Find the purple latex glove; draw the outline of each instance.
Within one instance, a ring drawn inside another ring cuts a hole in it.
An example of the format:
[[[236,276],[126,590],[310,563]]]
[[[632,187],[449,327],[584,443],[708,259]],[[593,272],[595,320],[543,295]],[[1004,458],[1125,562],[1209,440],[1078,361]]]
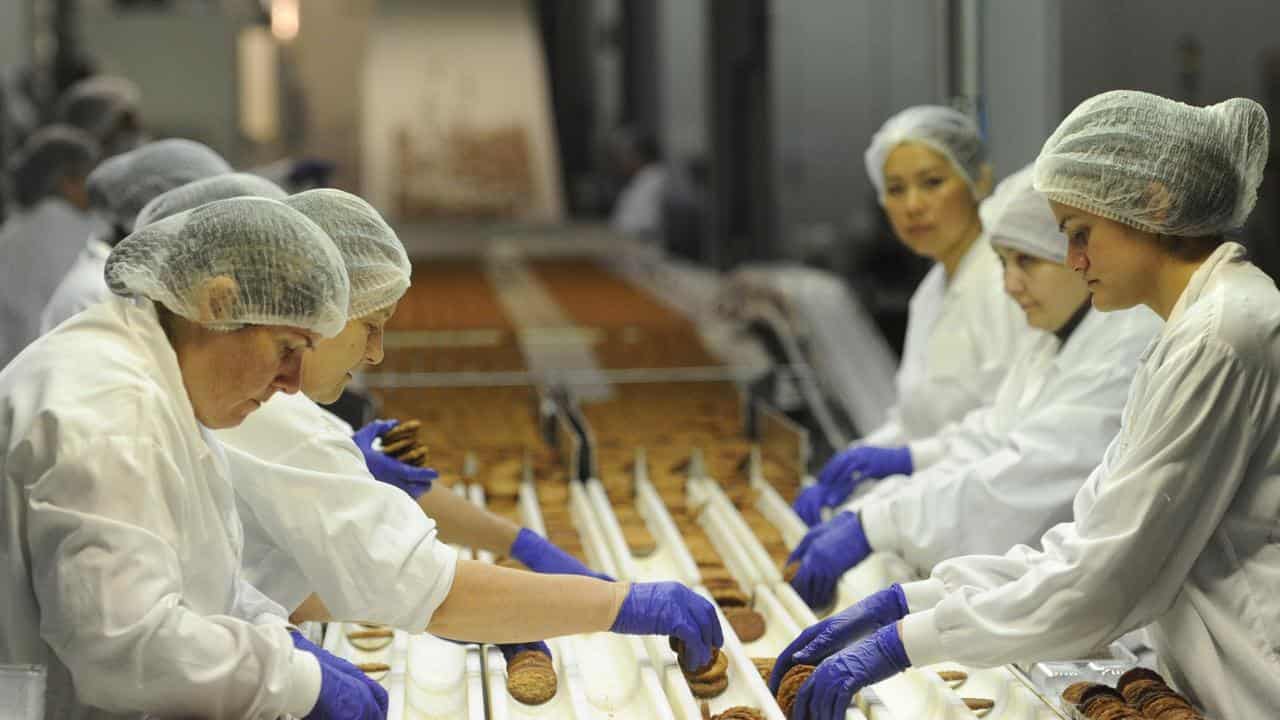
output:
[[[776,695],[782,679],[793,666],[801,664],[816,665],[832,654],[845,648],[884,626],[895,623],[908,613],[907,601],[900,585],[896,583],[886,589],[870,595],[846,609],[823,620],[803,630],[778,656],[769,682],[770,690]]]
[[[509,551],[510,555],[518,560],[535,572],[547,574],[568,574],[588,576],[612,582],[615,579],[605,574],[592,571],[575,558],[536,533],[526,528],[521,528]]]
[[[434,469],[417,467],[402,462],[373,448],[373,443],[376,438],[396,426],[399,422],[395,420],[375,420],[354,433],[352,438],[364,457],[368,469],[375,479],[398,488],[405,492],[415,500],[430,489],[438,474]]]
[[[290,633],[295,649],[313,654],[319,662],[321,673],[321,688],[316,704],[306,718],[317,720],[382,720],[386,718],[389,704],[388,694],[383,687],[350,662],[337,657],[317,646],[302,636],[299,632],[291,630]]]
[[[843,503],[860,483],[870,479],[877,479],[898,474],[911,474],[914,468],[910,450],[906,447],[885,448],[870,446],[860,446],[837,453],[824,467],[819,475],[818,484],[826,489],[822,505],[833,507]]]
[[[839,514],[826,523],[808,532],[815,537],[809,542],[808,535],[792,554],[788,561],[800,561],[800,568],[790,583],[803,600],[813,608],[827,607],[833,600],[838,580],[845,572],[865,559],[872,552],[856,513],[846,511]]]
[[[536,651],[544,654],[549,658],[553,657],[549,647],[545,642],[539,641],[534,642],[506,644],[497,645],[503,655],[507,663],[509,663],[522,652],[531,651]]]
[[[635,635],[660,635],[673,636],[682,641],[685,648],[683,655],[687,670],[691,671],[705,666],[712,658],[712,649],[723,645],[723,634],[714,606],[707,600],[684,585],[674,582],[633,583],[611,628],[612,632]]]
[[[793,504],[793,508],[797,515],[810,527],[818,526],[822,521],[821,512],[824,506],[828,489],[819,483],[805,488],[800,492]]]
[[[854,695],[866,687],[904,671],[911,666],[895,622],[880,629],[871,636],[823,661],[799,690],[791,714],[791,720],[843,720]]]

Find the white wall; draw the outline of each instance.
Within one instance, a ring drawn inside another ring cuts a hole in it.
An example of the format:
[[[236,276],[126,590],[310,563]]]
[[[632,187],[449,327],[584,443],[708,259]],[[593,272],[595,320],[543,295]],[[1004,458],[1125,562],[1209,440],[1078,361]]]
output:
[[[682,160],[695,156],[705,156],[709,149],[708,126],[707,41],[707,0],[658,0],[657,58],[659,78],[660,112],[659,140],[669,159]]]
[[[990,157],[997,179],[1004,177],[1034,160],[1044,141],[1062,118],[1061,5],[1057,0],[987,0],[984,21],[984,51],[983,68],[986,99],[986,125]]]

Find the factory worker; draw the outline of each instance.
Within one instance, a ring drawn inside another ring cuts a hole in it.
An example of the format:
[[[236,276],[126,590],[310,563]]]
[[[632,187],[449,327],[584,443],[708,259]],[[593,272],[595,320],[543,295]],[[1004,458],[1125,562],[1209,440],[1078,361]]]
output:
[[[482,510],[444,488],[431,489],[435,472],[407,465],[371,447],[375,438],[395,423],[377,422],[356,433],[315,403],[334,401],[359,367],[382,361],[382,329],[410,284],[410,265],[399,239],[376,211],[357,196],[324,188],[292,196],[284,202],[313,220],[333,238],[346,262],[352,288],[349,323],[337,337],[319,342],[302,367],[302,394],[275,397],[243,424],[217,433],[227,448],[246,531],[246,570],[251,581],[301,620],[363,619],[464,640],[517,643],[573,632],[608,629],[591,616],[592,604],[626,586],[566,576],[596,574],[541,537]],[[613,629],[625,632],[677,634],[699,652],[720,641],[713,607],[681,585],[635,585],[633,606]],[[441,539],[516,557],[534,570],[562,575],[543,577],[460,559]],[[670,613],[668,621],[653,613]]]
[[[1160,334],[1142,356],[1116,437],[1073,501],[1073,520],[1050,529],[1035,546],[1017,546],[1001,556],[965,556],[939,564],[927,580],[872,595],[837,618],[840,632],[824,633],[782,662],[822,662],[800,693],[794,718],[841,718],[852,694],[899,671],[945,660],[976,666],[1083,656],[1126,632],[1149,624],[1163,676],[1213,718],[1274,718],[1280,699],[1280,495],[1280,291],[1225,234],[1242,226],[1253,207],[1268,149],[1268,117],[1258,104],[1242,98],[1199,108],[1137,91],[1111,91],[1086,100],[1067,117],[1045,144],[1036,164],[1035,187],[1047,196],[1069,243],[1068,264],[1085,277],[1096,309],[1106,312],[1145,305],[1165,320]]]
[[[30,137],[14,164],[14,188],[16,192],[17,210],[0,229],[0,367],[4,366],[38,335],[40,313],[62,277],[72,265],[85,237],[101,228],[101,223],[89,214],[84,180],[98,161],[99,150],[92,138],[73,127],[54,125],[40,130]]]
[[[1002,552],[1019,543],[1033,543],[1050,527],[1071,518],[1071,500],[1119,430],[1121,412],[1141,354],[1159,330],[1160,318],[1144,306],[1108,314],[1092,309],[1086,280],[1064,264],[1067,245],[1046,198],[1032,187],[1033,166],[1004,180],[998,202],[984,205],[984,225],[1004,268],[1004,286],[1038,336],[1014,361],[991,406],[971,411],[965,418],[909,445],[916,473],[881,481],[885,491],[866,496],[855,510],[847,510],[811,530],[788,561],[801,563],[791,584],[814,608],[830,605],[838,578],[873,552],[894,552],[925,576],[939,562],[959,555]]]
[[[77,82],[64,91],[57,102],[56,113],[59,121],[82,129],[92,135],[100,145],[106,158],[133,150],[141,144],[142,132],[139,105],[141,94],[136,84],[124,77],[105,75],[97,75]]]
[[[168,139],[149,143],[135,150],[106,160],[89,175],[87,182],[90,207],[94,213],[104,218],[109,226],[106,230],[75,236],[81,251],[38,313],[42,334],[76,313],[108,297],[109,293],[103,282],[103,271],[110,248],[134,230],[136,216],[150,200],[169,190],[199,180],[232,172],[230,166],[215,152],[201,143],[184,139]]]
[[[297,392],[302,355],[322,337],[337,334],[346,322],[348,283],[341,257],[329,238],[310,220],[276,201],[243,198],[212,203],[137,231],[113,248],[105,274],[114,295],[38,339],[0,374],[0,510],[4,519],[0,548],[9,576],[0,586],[0,663],[29,663],[47,666],[46,714],[53,718],[142,717],[274,718],[282,715],[332,717],[349,707],[349,717],[380,717],[386,696],[336,661],[296,648],[281,608],[244,581],[241,572],[241,531],[223,452],[210,430],[237,424],[278,391]]]
[[[878,130],[865,154],[866,168],[897,237],[914,252],[937,261],[911,297],[903,357],[897,375],[898,400],[885,424],[866,435],[855,446],[891,447],[894,451],[877,455],[875,469],[910,472],[909,459],[898,449],[907,442],[934,434],[948,423],[960,420],[968,411],[990,404],[1013,356],[1030,335],[1019,311],[1000,286],[1000,264],[983,231],[978,205],[990,190],[990,172],[979,130],[969,118],[955,110],[937,106],[915,106],[893,116]],[[846,450],[836,454],[823,469],[817,486],[805,489],[794,504],[797,512],[808,525],[818,524],[827,500],[826,486],[836,477],[850,474]]]

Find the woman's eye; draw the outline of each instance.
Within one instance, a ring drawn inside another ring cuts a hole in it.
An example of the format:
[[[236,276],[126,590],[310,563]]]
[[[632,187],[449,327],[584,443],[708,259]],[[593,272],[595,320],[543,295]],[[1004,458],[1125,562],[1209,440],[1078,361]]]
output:
[[[904,192],[904,188],[901,186],[891,186],[886,189],[886,194],[893,196],[901,195]]]
[[[933,177],[929,178],[926,178],[923,183],[925,187],[930,189],[935,188],[941,185],[945,182],[945,179],[937,177]]]

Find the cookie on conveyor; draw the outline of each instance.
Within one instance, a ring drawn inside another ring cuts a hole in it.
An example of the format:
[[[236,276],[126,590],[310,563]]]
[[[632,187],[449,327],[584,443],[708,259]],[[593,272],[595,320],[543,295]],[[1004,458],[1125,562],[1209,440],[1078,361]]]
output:
[[[764,636],[766,629],[766,620],[759,612],[747,607],[724,607],[723,612],[730,625],[740,640],[745,643],[754,642]]]
[[[348,641],[353,647],[366,652],[376,652],[390,645],[395,634],[391,628],[382,628],[348,631],[346,635]]]
[[[743,607],[748,605],[750,600],[746,593],[742,591],[740,587],[734,586],[708,587],[713,600],[722,608],[739,607]]]
[[[764,720],[764,716],[758,709],[746,706],[735,706],[729,708],[717,715],[713,716],[712,720]]]
[[[776,658],[766,658],[752,657],[752,662],[766,684],[767,685],[771,677],[774,666],[776,662]]]
[[[373,680],[379,682],[385,678],[390,670],[390,664],[379,662],[366,662],[359,663],[355,666]]]
[[[693,672],[683,671],[688,685],[693,695],[701,699],[716,697],[724,692],[728,686],[727,670],[728,666],[728,657],[717,648],[713,650],[712,659],[708,665]]]
[[[780,683],[776,698],[785,716],[790,716],[796,697],[801,688],[816,669],[816,666],[800,664],[792,667],[783,677]]]
[[[801,563],[798,561],[793,561],[786,564],[783,570],[783,578],[785,582],[791,582],[798,573],[801,568]]]
[[[551,659],[544,653],[534,650],[528,650],[517,654],[507,665],[507,690],[514,699],[525,705],[541,705],[552,699],[557,691],[557,677]]]

